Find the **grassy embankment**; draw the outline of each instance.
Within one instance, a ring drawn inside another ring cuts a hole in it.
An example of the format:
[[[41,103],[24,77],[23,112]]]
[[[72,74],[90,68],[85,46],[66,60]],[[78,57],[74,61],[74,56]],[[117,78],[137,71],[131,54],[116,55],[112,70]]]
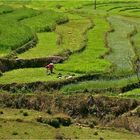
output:
[[[54,139],[58,137],[77,139],[97,139],[97,140],[101,138],[108,139],[113,139],[115,134],[115,138],[118,139],[126,139],[131,140],[131,139],[135,140],[139,139],[139,135],[135,133],[128,132],[127,130],[123,130],[102,128],[97,128],[81,127],[74,125],[72,125],[68,127],[61,126],[60,128],[55,129],[55,128],[51,126],[46,124],[44,125],[36,121],[36,117],[37,118],[40,116],[48,117],[52,116],[46,113],[36,111],[23,109],[8,109],[0,108],[0,113],[1,111],[0,118],[0,138],[3,139],[17,139],[21,138],[28,139],[41,139],[45,138],[50,139]],[[27,116],[24,115],[27,114]]]
[[[133,58],[135,54],[133,49],[136,48],[137,52],[136,56],[137,54],[138,56],[140,52],[139,47],[139,34],[140,32],[139,27],[140,29],[138,20],[131,18],[127,18],[119,17],[120,18],[113,20],[116,21],[112,23],[117,23],[117,25],[121,25],[121,26],[116,28],[116,25],[115,28],[115,32],[110,33],[108,37],[109,37],[108,43],[109,41],[109,47],[113,49],[112,50],[111,53],[107,56],[105,56],[111,60],[109,61],[111,61],[118,66],[117,70],[121,72],[118,73],[122,72],[123,75],[127,75],[128,74],[127,71],[132,71],[130,63],[130,56]],[[77,84],[73,84],[66,86],[64,86],[61,90],[62,92],[66,92],[66,93],[70,92],[81,91],[85,91],[86,88],[88,91],[97,90],[104,90],[112,88],[116,89],[116,90],[120,88],[129,84],[138,82],[138,80],[136,76],[132,76],[128,77],[114,80],[102,80],[90,81],[82,82]],[[131,39],[134,43],[133,46],[131,46],[130,41],[127,37],[127,35],[128,33],[133,31],[134,27],[136,27],[137,32],[133,37],[132,35]],[[119,37],[119,34],[121,34],[121,37]],[[117,40],[117,44],[116,42],[115,39]]]
[[[101,57],[102,56],[110,50],[105,46],[105,34],[110,28],[110,27],[104,18],[105,17],[102,17],[95,15],[93,18],[95,26],[92,30],[89,31],[87,36],[88,40],[86,49],[82,52],[79,54],[75,54],[69,58],[69,60],[60,65],[60,64],[56,66],[58,70],[60,70],[70,72],[86,73],[90,73],[103,72],[107,71],[111,65],[109,62],[99,57]]]
[[[0,37],[0,56],[3,56],[9,53],[11,50],[16,49],[16,48],[21,46],[26,43],[34,37],[34,35],[32,31],[27,27],[18,23],[18,20],[22,20],[21,19],[30,17],[36,15],[37,13],[36,11],[31,9],[26,8],[22,8],[20,9],[14,10],[13,12],[6,14],[4,14],[0,15],[0,28],[1,32]]]
[[[87,91],[92,92],[96,91],[101,92],[106,90],[110,90],[111,89],[115,91],[116,89],[116,92],[120,90],[119,89],[128,85],[129,84],[138,82],[137,77],[135,76],[133,76],[129,78],[116,79],[112,80],[111,79],[109,80],[103,80],[103,79],[92,81],[94,80],[82,82],[78,82],[77,84],[72,84],[62,87],[61,90],[63,93],[68,94],[72,92],[82,92]]]
[[[87,47],[83,52],[75,54],[74,55],[70,57],[70,59],[63,64],[60,64],[56,65],[57,72],[59,73],[59,72],[63,74],[64,75],[68,73],[82,73],[99,72],[103,72],[110,67],[110,63],[107,61],[103,59],[100,59],[100,56],[105,54],[108,50],[105,46],[105,32],[110,29],[108,28],[110,27],[104,18],[103,21],[99,16],[95,16],[94,19],[96,25],[93,29],[89,31],[87,36],[88,40]],[[46,75],[44,78],[45,73],[45,69],[41,68],[33,68],[35,69],[29,68],[31,69],[21,69],[8,72],[4,73],[4,75],[0,78],[0,82],[3,83],[11,83],[15,82],[19,83],[26,82],[26,83],[36,81],[46,81],[50,80],[50,79],[50,75],[48,79]],[[52,75],[54,76],[51,76],[52,79],[56,80],[57,75]],[[82,63],[82,68],[81,66]],[[21,73],[22,70],[22,75]]]
[[[113,63],[115,68],[114,69],[114,73],[123,74],[123,75],[128,73],[132,73],[132,66],[130,64],[130,60],[134,60],[136,56],[132,45],[130,41],[130,39],[128,35],[134,32],[135,28],[134,27],[131,23],[127,22],[125,22],[117,17],[109,17],[108,19],[111,25],[114,30],[114,32],[109,33],[107,38],[108,42],[108,45],[111,49],[111,53],[105,57],[107,59]]]
[[[65,24],[56,26],[56,28],[55,32],[47,33],[48,32],[42,33],[38,33],[37,35],[39,40],[37,46],[31,49],[26,52],[19,55],[18,56],[19,58],[28,59],[35,58],[46,57],[61,54],[66,50],[71,50],[69,51],[73,52],[82,48],[83,46],[84,48],[85,40],[85,33],[91,25],[90,20],[87,19],[83,17],[75,15],[69,15],[69,22]]]
[[[8,54],[10,51],[22,46],[30,40],[34,38],[36,30],[37,31],[51,31],[55,29],[56,24],[59,24],[64,22],[67,21],[67,17],[60,13],[48,10],[42,13],[39,12],[41,11],[37,11],[32,9],[26,8],[20,8],[8,14],[4,14],[0,16],[0,23],[1,35],[0,40],[1,52],[1,56]]]

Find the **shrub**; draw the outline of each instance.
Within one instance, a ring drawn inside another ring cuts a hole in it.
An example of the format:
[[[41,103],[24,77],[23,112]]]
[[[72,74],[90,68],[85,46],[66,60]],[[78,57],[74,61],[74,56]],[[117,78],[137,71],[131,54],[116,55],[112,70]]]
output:
[[[3,111],[0,111],[0,114],[4,114]]]
[[[64,126],[70,126],[68,125],[72,124],[71,119],[70,117],[63,114],[59,114],[54,117],[58,120],[59,120],[60,124],[62,124]]]
[[[94,135],[98,135],[98,132],[94,132]]]
[[[37,122],[43,123],[43,119],[42,116],[40,116],[36,118]]]
[[[13,132],[12,135],[18,135],[18,133],[17,132]]]
[[[28,135],[28,132],[24,132],[24,134]]]
[[[23,122],[23,120],[19,118],[17,118],[16,121],[19,122]]]
[[[58,119],[48,119],[48,121],[47,121],[49,125],[54,126],[52,127],[59,128],[60,127],[60,123]]]
[[[28,116],[29,115],[28,112],[23,112],[23,116]]]
[[[52,114],[51,109],[48,109],[47,112],[48,114]]]
[[[104,138],[100,137],[99,140],[104,140]]]
[[[56,7],[58,9],[60,9],[62,6],[63,5],[57,4]]]

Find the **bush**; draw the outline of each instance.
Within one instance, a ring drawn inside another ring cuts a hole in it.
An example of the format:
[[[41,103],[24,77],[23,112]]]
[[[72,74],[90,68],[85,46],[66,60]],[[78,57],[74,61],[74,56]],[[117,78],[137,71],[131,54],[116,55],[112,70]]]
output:
[[[104,138],[100,137],[99,140],[104,140]]]
[[[0,114],[4,114],[3,111],[0,111]]]
[[[98,135],[98,132],[94,132],[94,135]]]
[[[72,124],[71,119],[70,117],[62,114],[60,114],[54,117],[59,120],[60,124],[62,124],[64,126],[70,126],[68,125]]]
[[[52,114],[51,109],[48,109],[47,112],[48,114]]]
[[[19,118],[17,118],[16,121],[19,122],[23,122],[23,120]]]
[[[36,118],[37,122],[43,123],[43,119],[42,116],[40,116]]]
[[[24,132],[24,134],[28,135],[28,132]]]
[[[46,122],[48,122],[48,124],[56,128],[59,128],[60,127],[60,123],[58,119],[50,119]]]
[[[18,133],[17,132],[13,132],[12,135],[18,135]]]
[[[29,116],[28,112],[23,112],[23,116]]]

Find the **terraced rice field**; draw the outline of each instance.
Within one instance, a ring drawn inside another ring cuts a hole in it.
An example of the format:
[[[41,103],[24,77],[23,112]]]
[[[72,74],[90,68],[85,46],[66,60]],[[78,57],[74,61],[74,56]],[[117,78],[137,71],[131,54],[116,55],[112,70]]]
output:
[[[27,43],[35,37],[35,32],[32,30],[45,30],[47,31],[52,30],[55,28],[55,24],[60,24],[60,22],[64,22],[68,19],[66,17],[61,14],[61,16],[59,13],[51,11],[40,13],[40,11],[35,10],[28,8],[19,8],[6,14],[2,14],[0,17],[0,28],[1,32],[0,36],[0,55],[3,56],[8,55],[11,51],[16,49]],[[41,19],[42,20],[36,20],[36,23],[34,16]],[[56,15],[55,17],[51,18],[51,16],[48,16],[49,15],[52,15],[50,14]],[[35,27],[31,27],[30,29],[30,24]],[[47,17],[44,17],[43,14],[44,14]],[[26,20],[29,18],[31,20]],[[31,28],[37,28],[35,29],[31,30],[33,29]],[[46,20],[48,21],[46,24]],[[33,22],[32,20],[33,17]],[[43,15],[43,18],[42,17]]]
[[[129,60],[134,60],[135,56],[135,53],[132,45],[130,41],[129,34],[133,33],[135,29],[133,25],[131,23],[123,22],[125,21],[118,19],[120,18],[113,17],[109,17],[108,19],[111,25],[114,30],[114,32],[109,33],[107,38],[108,40],[108,47],[111,48],[111,52],[110,54],[106,56],[106,60],[107,59],[113,63],[116,71],[121,73],[121,71],[124,72],[128,71],[128,73],[132,71],[132,69]]]
[[[91,25],[90,20],[80,16],[75,16],[69,15],[70,20],[71,21],[63,25],[60,25],[56,26],[56,28],[55,32],[47,33],[39,33],[37,34],[39,42],[36,47],[33,48],[26,52],[19,55],[17,56],[20,58],[29,59],[33,58],[37,58],[51,56],[60,54],[67,50],[69,50],[72,52],[76,51],[84,47],[85,41],[85,33]]]
[[[96,10],[94,0],[82,1],[76,0],[48,1],[11,1],[1,0],[0,3],[0,139],[91,139],[100,140],[117,138],[121,140],[125,139],[136,140],[140,139],[139,133],[140,129],[139,117],[140,115],[140,32],[140,0],[130,1],[132,0],[96,0]],[[50,73],[44,66],[52,62],[54,63],[54,72]]]
[[[63,76],[70,74],[74,74],[79,76],[99,74],[102,77],[107,74],[109,81],[103,78],[95,82],[94,75],[90,82],[83,82],[81,87],[87,88],[94,87],[90,89],[106,89],[116,87],[122,87],[134,83],[138,81],[137,76],[132,65],[129,62],[132,61],[133,65],[138,58],[140,52],[139,45],[140,22],[138,17],[139,13],[140,4],[138,1],[132,2],[121,2],[123,1],[114,2],[110,1],[106,2],[103,1],[97,2],[97,11],[93,10],[93,4],[89,1],[87,2],[82,2],[75,7],[71,2],[67,3],[63,2],[59,5],[54,2],[48,4],[48,7],[43,3],[39,5],[36,3],[25,3],[26,8],[18,8],[5,6],[1,6],[1,31],[2,31],[3,26],[7,27],[5,36],[1,36],[1,56],[5,56],[12,51],[26,43],[34,37],[37,36],[37,44],[33,46],[33,48],[25,50],[23,53],[17,54],[13,54],[16,59],[25,61],[34,59],[35,64],[37,59],[46,58],[53,56],[63,56],[65,61],[63,63],[55,65],[55,74],[46,76],[46,71],[43,65],[38,68],[28,68],[23,64],[24,69],[17,69],[6,72],[0,78],[0,84],[13,83],[27,83],[39,81],[45,82],[52,81],[57,81],[62,80],[57,78],[60,72]],[[9,19],[11,19],[11,23],[2,24]],[[9,5],[12,5],[18,6],[19,3],[14,2]],[[75,86],[79,88],[78,84],[74,84],[67,87]],[[44,5],[44,10],[39,10],[43,7]],[[86,77],[82,81],[87,81]],[[76,81],[79,85],[80,81]],[[18,29],[17,25],[21,27]],[[112,77],[115,76],[116,80]],[[4,38],[10,38],[8,40]]]
[[[69,58],[68,62],[67,60],[63,65],[57,65],[57,68],[60,70],[75,72],[82,73],[88,73],[99,72],[103,72],[107,70],[110,66],[111,64],[107,61],[103,59],[99,58],[109,51],[107,47],[106,49],[105,42],[105,34],[110,28],[110,27],[106,21],[105,21],[104,17],[97,16],[93,16],[94,23],[96,26],[94,27],[88,32],[87,37],[88,38],[86,50],[84,51],[80,54],[76,54]],[[102,20],[99,18],[103,18]],[[79,66],[82,65],[82,67]],[[105,26],[102,26],[103,25]]]

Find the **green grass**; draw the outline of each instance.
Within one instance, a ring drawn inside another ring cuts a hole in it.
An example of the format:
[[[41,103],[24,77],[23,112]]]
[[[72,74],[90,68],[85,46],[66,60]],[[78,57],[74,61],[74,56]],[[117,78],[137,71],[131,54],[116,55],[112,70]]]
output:
[[[29,8],[16,8],[18,9],[14,9],[13,12],[7,13],[9,14],[4,14],[0,16],[0,20],[4,20],[5,22],[9,20],[12,21],[10,20],[15,21],[19,21],[24,19],[34,17],[32,16],[37,16],[40,12],[36,10]]]
[[[38,139],[43,138],[41,139],[45,138],[43,139],[49,138],[47,139],[52,139],[54,138],[55,130],[55,129],[49,126],[37,125],[39,124],[32,123],[22,122],[24,123],[19,123],[15,121],[9,121],[3,122],[5,121],[0,120],[1,127],[0,136],[1,139],[24,139],[22,138],[29,139],[34,138]],[[17,133],[17,135],[13,134],[16,133]]]
[[[26,19],[21,21],[22,24],[27,26],[31,28],[32,30],[36,32],[40,32],[51,31],[55,29],[56,24],[58,24],[68,21],[67,15],[66,17],[63,13],[59,13],[52,10],[47,10],[43,12],[39,15],[31,18]]]
[[[36,110],[21,109],[14,109],[4,108],[0,108],[0,111],[3,111],[3,114],[1,115],[0,116],[1,121],[3,119],[17,121],[15,120],[19,119],[29,122],[35,122],[37,117],[40,116],[45,117],[49,117],[50,115],[44,112],[34,111]],[[25,112],[29,115],[25,117],[24,115]]]
[[[10,7],[5,5],[0,5],[0,14],[3,14],[12,12],[14,10]]]
[[[34,58],[38,58],[52,56],[61,52],[62,51],[62,47],[61,49],[60,46],[59,47],[56,43],[58,36],[55,32],[45,32],[43,33],[39,33],[37,34],[39,42],[38,42],[37,46],[29,50],[24,53],[18,55],[19,58],[28,59]]]
[[[65,50],[69,49],[72,52],[79,50],[79,49],[84,46],[82,45],[85,43],[86,37],[86,32],[91,25],[92,24],[89,19],[85,17],[80,17],[80,16],[78,17],[75,13],[75,16],[69,15],[70,16],[70,20],[69,23],[63,25],[57,26],[56,31],[58,34],[62,36],[62,44],[60,44],[60,48],[61,47]]]
[[[16,109],[0,108],[0,111],[4,112],[2,113],[4,114],[0,114],[0,138],[3,139],[54,139],[57,137],[55,136],[61,135],[65,137],[65,138],[80,139],[93,139],[97,140],[101,137],[105,139],[111,140],[115,137],[117,139],[124,140],[122,139],[132,140],[130,139],[136,140],[140,138],[140,137],[138,134],[129,132],[129,131],[121,129],[109,128],[94,128],[92,129],[88,127],[81,127],[73,125],[72,125],[68,127],[61,126],[61,127],[56,129],[48,125],[42,125],[41,123],[37,123],[36,118],[36,117],[41,116],[51,116],[46,113],[41,112],[32,110],[22,109]],[[23,112],[27,112],[28,114],[28,116],[23,116]],[[15,120],[19,119],[23,121],[22,122],[18,121]],[[95,131],[98,135],[94,135]]]
[[[123,93],[118,96],[123,97],[131,98],[140,99],[140,89],[138,89],[140,88],[136,89]]]
[[[131,133],[125,130],[103,129],[98,129],[82,128],[75,126],[66,127],[62,127],[58,129],[53,128],[53,127],[41,125],[40,124],[23,122],[22,123],[13,121],[4,121],[0,120],[1,125],[0,132],[0,138],[3,139],[43,139],[54,139],[58,133],[58,131],[60,135],[64,134],[64,137],[75,139],[93,139],[97,140],[101,137],[103,137],[105,139],[112,140],[114,137],[114,135],[116,139],[125,140],[123,139],[131,140],[135,140],[139,139],[139,135],[134,133]],[[98,136],[94,135],[94,132],[98,132]],[[15,131],[17,134],[18,135],[14,135]]]
[[[44,82],[51,81],[57,81],[66,79],[65,76],[70,76],[68,75],[73,74],[75,73],[64,72],[62,71],[54,70],[55,74],[48,75],[45,68],[23,68],[25,69],[20,69],[14,70],[7,72],[4,73],[2,77],[0,77],[0,82],[1,84],[16,83],[27,83],[39,81],[46,81]],[[61,78],[63,79],[59,79],[58,76],[59,73],[61,73],[63,77]],[[75,74],[75,76],[78,76],[78,74]]]
[[[130,60],[134,60],[135,56],[135,51],[134,53],[133,47],[131,43],[129,37],[128,39],[128,34],[132,33],[134,31],[134,27],[131,23],[127,22],[126,22],[122,20],[118,17],[109,17],[108,19],[115,31],[108,34],[107,41],[108,39],[108,45],[111,49],[112,50],[105,58],[107,59],[114,64],[114,69],[116,73],[128,73],[132,72],[132,68],[130,64]]]
[[[70,1],[72,0],[66,1],[65,0],[55,1],[46,0],[44,1],[9,1],[11,2],[7,1],[9,2],[5,1],[2,3],[7,4],[8,4],[12,6],[16,6],[25,5],[25,6],[39,9],[49,9],[47,8],[57,9],[58,5],[61,5],[61,9],[63,10],[66,9],[70,9],[79,8],[88,3],[91,3],[91,0],[86,1],[80,0],[80,1],[78,0],[74,0]]]
[[[67,23],[62,25],[56,26],[56,28],[55,32],[47,33],[39,33],[37,34],[39,41],[36,47],[33,48],[26,52],[19,55],[18,56],[18,57],[26,59],[33,58],[46,57],[63,53],[63,51],[68,50],[68,49],[72,52],[79,50],[84,42],[85,38],[85,33],[84,33],[90,25],[91,24],[89,20],[86,18],[80,16],[74,15],[69,15],[70,21]]]
[[[6,21],[0,21],[0,28],[1,32],[0,37],[0,56],[7,55],[10,51],[22,46],[23,45],[32,39],[34,36],[33,32],[27,27],[23,25],[19,24],[15,22],[10,21],[9,23],[9,21],[5,22]]]
[[[10,13],[1,15],[0,18],[0,33],[1,31],[0,38],[0,56],[4,56],[8,54],[11,50],[15,50],[16,48],[20,47],[29,41],[33,38],[36,30],[39,31],[49,31],[54,29],[55,28],[55,24],[58,24],[67,20],[68,20],[66,16],[65,16],[61,13],[59,13],[52,11],[49,10],[40,14],[40,11],[35,10],[28,8],[19,8]]]
[[[115,131],[112,129],[95,129],[97,128],[92,129],[88,128],[84,128],[72,126],[68,127],[65,127],[67,128],[63,127],[61,129],[62,133],[64,133],[66,137],[69,137],[73,139],[90,139],[99,140],[102,136],[102,138],[110,140],[114,139],[115,136],[115,139],[124,140],[124,139],[131,140],[131,139],[136,140],[134,139],[138,140],[136,139],[139,138],[139,135],[135,135],[131,134],[127,131]],[[97,134],[99,135],[94,135],[95,132],[99,133]]]
[[[31,29],[19,23],[18,24],[18,20],[25,19],[23,18],[28,18],[36,15],[38,12],[34,11],[36,10],[25,8],[20,8],[10,13],[6,14],[0,15],[0,56],[2,56],[6,55],[13,50],[19,47],[20,47],[26,43],[34,37],[34,33],[31,30]]]
[[[122,19],[134,25],[137,31],[138,32],[134,35],[136,36],[132,36],[132,40],[134,43],[134,48],[135,46],[137,53],[136,51],[137,55],[140,55],[140,38],[139,40],[140,32],[140,19],[139,18],[131,17],[121,17]]]
[[[82,92],[86,90],[90,91],[94,91],[98,90],[99,91],[103,91],[108,89],[109,90],[110,88],[116,90],[116,91],[123,87],[128,85],[129,84],[134,83],[138,81],[136,77],[137,76],[131,76],[133,77],[119,79],[113,80],[104,80],[102,79],[98,80],[94,80],[82,82],[80,82],[76,84],[72,84],[65,86],[62,87],[61,90],[64,94],[65,93],[77,92]]]
[[[75,54],[69,58],[70,59],[63,64],[56,65],[59,70],[66,71],[76,72],[83,73],[84,73],[103,72],[107,70],[110,66],[111,64],[107,61],[103,59],[100,59],[100,56],[104,55],[108,50],[105,45],[105,31],[106,33],[109,29],[110,28],[108,24],[104,18],[105,17],[95,16],[93,18],[95,23],[95,27],[88,32],[87,36],[88,40],[86,49],[83,52]]]

